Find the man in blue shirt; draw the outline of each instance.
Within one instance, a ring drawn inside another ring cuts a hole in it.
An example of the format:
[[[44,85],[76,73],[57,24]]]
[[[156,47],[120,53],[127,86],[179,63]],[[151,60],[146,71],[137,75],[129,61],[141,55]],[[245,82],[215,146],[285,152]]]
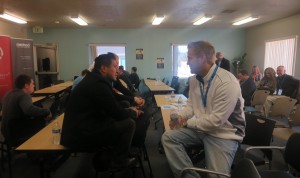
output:
[[[74,89],[81,81],[86,75],[89,71],[90,73],[90,71],[86,69],[81,72],[81,76],[77,77],[73,82],[73,85],[71,90],[73,91]]]

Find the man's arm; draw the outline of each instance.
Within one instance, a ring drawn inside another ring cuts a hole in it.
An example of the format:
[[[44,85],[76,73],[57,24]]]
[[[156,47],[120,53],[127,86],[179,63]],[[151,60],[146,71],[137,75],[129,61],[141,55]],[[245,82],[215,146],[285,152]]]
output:
[[[26,94],[22,96],[20,100],[19,105],[22,110],[25,114],[29,116],[40,117],[48,116],[50,113],[51,112],[47,109],[41,108],[33,105],[32,102],[31,96],[27,94]]]
[[[221,127],[228,119],[234,110],[236,106],[237,102],[241,102],[242,101],[238,101],[241,92],[239,87],[236,83],[230,82],[226,82],[228,83],[223,83],[222,85],[217,87],[212,99],[211,99],[207,101],[212,102],[212,107],[210,112],[199,115],[200,118],[190,119],[187,122],[187,126],[191,128],[195,128],[203,131],[207,131],[207,132],[215,130]]]

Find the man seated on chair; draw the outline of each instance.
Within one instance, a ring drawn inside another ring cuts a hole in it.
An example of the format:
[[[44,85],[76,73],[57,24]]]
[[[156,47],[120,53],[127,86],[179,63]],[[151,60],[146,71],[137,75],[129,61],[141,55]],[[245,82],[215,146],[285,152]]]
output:
[[[125,72],[123,71],[125,71],[123,66],[119,66],[118,74],[118,78],[119,78],[122,83],[123,81],[123,85],[127,88],[132,92],[135,92],[134,86],[132,84],[129,78]]]
[[[72,92],[75,88],[81,81],[86,75],[86,74],[90,72],[88,69],[86,69],[81,72],[81,76],[77,77],[73,82],[73,84],[71,90]]]
[[[38,107],[33,105],[31,95],[34,91],[34,83],[33,79],[29,76],[25,75],[19,75],[15,80],[15,89],[7,93],[4,97],[2,102],[3,106],[2,111],[3,109],[2,123],[1,130],[7,142],[10,146],[17,147],[36,133],[45,126],[45,119],[51,119],[51,115],[50,110]]]
[[[277,95],[284,95],[290,97],[292,96],[296,88],[294,86],[294,78],[291,76],[286,74],[286,71],[284,66],[278,66],[277,68],[276,87]]]
[[[132,67],[131,70],[131,74],[129,76],[130,82],[134,85],[135,89],[138,89],[140,81],[139,77],[137,73],[137,67]]]
[[[244,102],[239,84],[235,76],[229,72],[221,68],[215,64],[215,52],[214,48],[209,42],[201,41],[188,43],[188,64],[192,73],[196,75],[191,78],[190,85],[189,96],[187,107],[180,111],[178,116],[177,121],[170,121],[170,126],[171,130],[166,131],[163,135],[161,140],[164,147],[165,153],[175,178],[179,177],[182,170],[186,167],[192,167],[193,163],[184,149],[196,145],[204,145],[205,161],[207,169],[224,173],[230,173],[230,169],[238,147],[244,136],[245,130],[245,116],[243,110]],[[185,177],[200,177],[196,172],[191,172]],[[179,129],[174,129],[175,124],[178,124]]]
[[[125,109],[115,99],[112,88],[112,81],[115,81],[117,77],[117,70],[118,64],[115,58],[107,54],[102,54],[95,59],[95,63],[93,71],[87,74],[85,78],[80,82],[71,94],[69,103],[66,109],[61,138],[61,144],[67,147],[77,150],[86,150],[97,149],[106,146],[113,146],[113,157],[110,166],[119,168],[123,167],[127,167],[135,164],[135,158],[128,158],[131,143],[135,128],[135,122],[130,118],[136,118],[143,113],[134,107],[132,107]]]
[[[242,93],[242,95],[245,101],[244,104],[246,106],[250,106],[251,104],[251,99],[253,94],[256,89],[256,86],[254,81],[252,77],[250,77],[247,70],[243,69],[242,69],[238,71],[238,78],[240,81],[240,85]]]

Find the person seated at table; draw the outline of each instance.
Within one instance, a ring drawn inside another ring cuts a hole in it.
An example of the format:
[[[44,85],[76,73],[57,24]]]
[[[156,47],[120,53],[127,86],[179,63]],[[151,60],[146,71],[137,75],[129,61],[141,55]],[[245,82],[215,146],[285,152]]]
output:
[[[65,114],[61,137],[61,144],[67,147],[77,150],[88,150],[101,148],[104,146],[113,146],[113,157],[109,167],[114,167],[118,168],[131,166],[135,164],[136,162],[135,158],[128,158],[131,143],[135,128],[135,123],[132,118],[138,118],[143,112],[134,107],[126,108],[122,108],[114,96],[112,88],[112,82],[116,80],[118,64],[114,58],[107,54],[101,54],[95,59],[95,63],[93,71],[87,74],[85,78],[80,82],[71,94],[69,103],[66,109]]]
[[[257,89],[262,90],[269,90],[271,95],[272,94],[273,94],[276,88],[276,76],[275,76],[276,74],[274,69],[270,67],[269,67],[264,70],[264,76],[259,83],[257,87]]]
[[[253,79],[256,85],[257,85],[262,78],[262,73],[260,71],[259,67],[255,65],[254,65],[251,70],[251,76]]]
[[[127,78],[129,78],[130,73],[124,69],[124,66],[120,65],[119,68],[119,70],[123,70],[122,71]]]
[[[81,81],[86,75],[89,71],[90,72],[89,70],[85,69],[81,72],[81,76],[77,77],[73,82],[73,84],[71,90],[72,92],[75,88]]]
[[[136,124],[136,128],[132,141],[132,145],[135,146],[139,146],[144,143],[144,140],[146,136],[147,129],[149,125],[149,118],[151,114],[150,109],[152,112],[152,107],[146,106],[145,105],[145,100],[142,98],[134,95],[133,93],[123,86],[119,79],[117,77],[117,80],[113,82],[113,88],[116,99],[120,104],[122,107],[126,107],[135,106],[142,110],[144,113],[139,117],[135,119],[134,120]],[[110,55],[118,61],[119,61],[119,57],[115,54],[110,52],[107,54]]]
[[[132,92],[135,92],[135,90],[131,82],[130,81],[129,77],[127,76],[128,75],[123,72],[125,71],[123,67],[124,66],[119,66],[118,77],[121,81],[122,82],[123,80],[123,83],[126,82],[124,83],[126,84],[122,84],[127,88]]]
[[[168,161],[175,178],[179,178],[182,170],[186,167],[192,167],[193,164],[186,151],[187,147],[203,145],[205,154],[205,162],[207,169],[228,174],[230,170],[236,152],[240,143],[243,139],[245,132],[245,118],[243,110],[244,102],[239,84],[234,75],[215,64],[215,52],[214,48],[209,42],[201,41],[188,43],[188,64],[192,73],[195,74],[191,79],[190,84],[189,97],[186,108],[178,112],[178,117],[173,118],[169,125],[172,130],[169,130],[164,133],[161,139]],[[187,177],[201,177],[195,172],[189,172]],[[179,129],[174,129],[176,123]]]
[[[242,69],[238,71],[238,79],[240,80],[240,84],[242,93],[242,95],[245,101],[244,104],[246,106],[250,106],[251,104],[251,99],[253,94],[256,89],[256,86],[252,77],[250,77],[247,70],[243,69]]]
[[[138,89],[140,81],[139,77],[137,73],[137,68],[136,67],[132,67],[131,70],[131,74],[129,76],[130,82],[134,85],[135,89]]]
[[[276,87],[276,94],[279,95],[284,95],[290,97],[293,95],[296,89],[294,85],[294,77],[291,76],[287,74],[286,73],[285,67],[281,65],[277,67],[277,73],[276,82],[277,80]]]
[[[48,120],[52,118],[50,110],[33,105],[31,95],[34,91],[34,83],[33,79],[29,76],[25,75],[19,75],[15,80],[15,88],[7,93],[4,97],[2,102],[3,106],[2,111],[2,123],[1,130],[4,137],[8,144],[13,147],[17,147],[36,133],[45,126],[45,119]]]

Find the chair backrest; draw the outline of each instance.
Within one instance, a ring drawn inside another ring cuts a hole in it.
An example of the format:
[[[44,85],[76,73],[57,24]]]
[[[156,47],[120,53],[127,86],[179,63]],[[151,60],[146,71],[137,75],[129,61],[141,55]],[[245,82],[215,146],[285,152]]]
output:
[[[268,119],[262,119],[258,116],[250,114],[245,114],[246,124],[245,132],[245,136],[243,140],[242,144],[245,144],[253,146],[269,146],[272,138],[272,135],[276,122],[272,120]]]
[[[179,77],[177,76],[173,76],[170,87],[171,87],[175,89],[175,93],[178,93],[179,87]]]
[[[297,104],[297,106],[295,112],[290,115],[289,124],[291,126],[300,126],[300,104]]]
[[[177,85],[179,78],[178,76],[173,76],[171,81],[171,85],[169,85],[173,88]]]
[[[251,160],[244,158],[246,159],[242,159],[234,168],[231,174],[231,178],[261,178],[261,177],[255,166]]]
[[[300,172],[300,133],[295,133],[291,135],[287,142],[285,150],[285,159],[288,164],[293,168],[299,172]]]
[[[268,90],[255,90],[255,91],[252,96],[251,103],[252,106],[261,105],[263,105],[267,97],[270,93],[270,91]]]
[[[274,103],[269,114],[269,117],[274,117],[279,116],[283,117],[288,118],[295,105],[297,101],[298,100],[287,97],[279,97],[281,98],[277,98]]]

